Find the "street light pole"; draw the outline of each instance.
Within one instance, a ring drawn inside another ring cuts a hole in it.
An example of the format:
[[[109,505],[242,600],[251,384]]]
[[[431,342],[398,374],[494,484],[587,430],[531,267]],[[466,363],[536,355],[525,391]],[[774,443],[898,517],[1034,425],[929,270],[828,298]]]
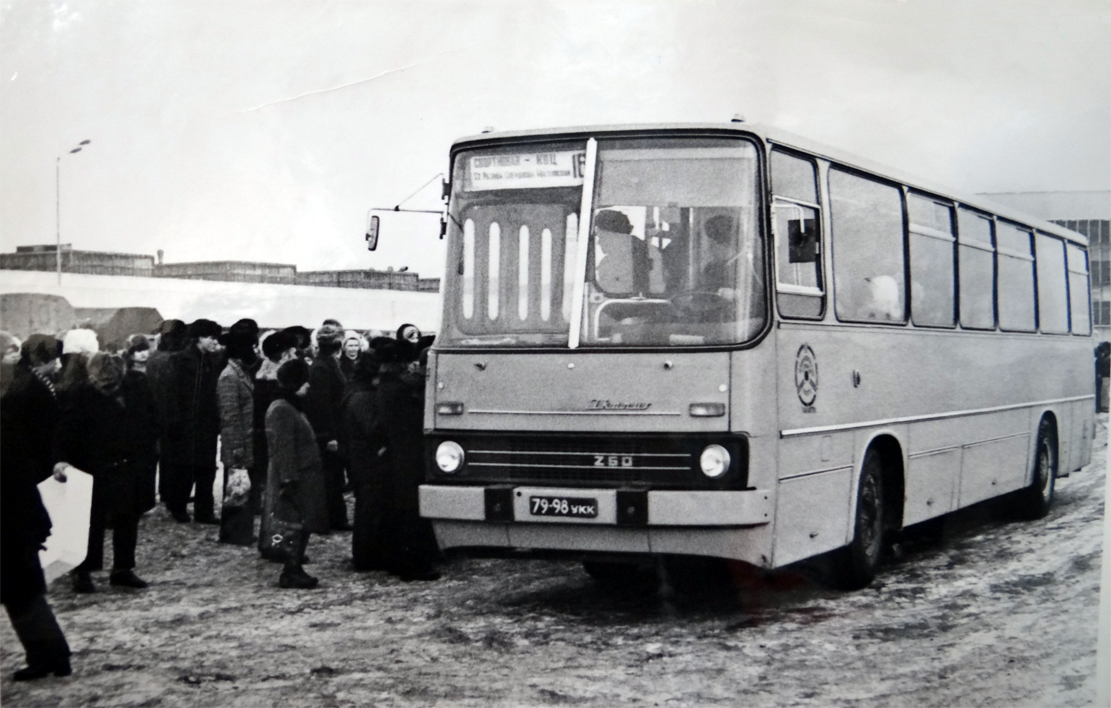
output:
[[[56,157],[56,261],[57,283],[60,287],[61,283],[62,262],[60,232],[60,162],[61,156]],[[80,142],[77,147],[69,151],[70,155],[81,151],[82,147],[90,144],[92,141],[87,139]]]

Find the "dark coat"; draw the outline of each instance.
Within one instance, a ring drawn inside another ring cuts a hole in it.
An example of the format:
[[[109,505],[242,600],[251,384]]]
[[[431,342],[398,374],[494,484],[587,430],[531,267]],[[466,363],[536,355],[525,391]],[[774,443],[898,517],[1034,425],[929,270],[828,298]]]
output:
[[[163,429],[161,456],[163,463],[204,467],[215,467],[219,429],[219,416],[216,391],[221,362],[218,356],[203,355],[194,344],[184,350],[171,355],[165,377],[165,396],[162,402]]]
[[[365,484],[381,475],[384,463],[384,450],[388,444],[385,432],[381,424],[377,404],[377,390],[356,385],[344,398],[344,436],[346,443],[346,460],[348,473],[355,484]]]
[[[103,511],[136,517],[155,506],[155,473],[157,461],[157,412],[145,374],[129,370],[116,395],[105,395],[89,384],[77,388],[64,400],[55,436],[55,457],[93,475],[95,487],[102,493],[93,495],[107,505]]]
[[[337,359],[330,355],[316,357],[311,364],[310,377],[310,387],[305,400],[305,412],[319,442],[324,443],[334,440],[342,442],[343,413],[342,402],[346,381]]]
[[[394,506],[399,510],[413,511],[418,508],[419,485],[424,481],[423,424],[423,382],[407,381],[395,373],[384,371],[377,394],[377,411],[387,440]]]
[[[52,525],[36,485],[51,475],[52,469],[52,439],[58,415],[56,397],[52,389],[38,379],[29,368],[19,365],[15,370],[9,387],[0,400],[0,524],[0,601],[12,607],[25,603],[45,590],[45,582],[38,556],[39,549],[50,534]]]
[[[269,460],[267,487],[268,506],[273,509],[276,517],[284,521],[302,523],[307,533],[326,533],[331,529],[327,510],[323,472],[320,453],[313,430],[305,415],[284,399],[278,399],[271,404],[266,417]],[[295,482],[295,493],[289,498],[281,496],[282,485]]]

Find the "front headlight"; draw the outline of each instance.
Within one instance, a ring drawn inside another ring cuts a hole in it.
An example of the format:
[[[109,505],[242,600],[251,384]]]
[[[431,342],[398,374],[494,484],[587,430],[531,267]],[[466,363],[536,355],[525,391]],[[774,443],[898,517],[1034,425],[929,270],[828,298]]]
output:
[[[700,457],[700,464],[702,472],[708,477],[713,478],[718,478],[727,472],[730,467],[731,459],[728,451],[720,445],[713,444],[706,447],[703,451]]]
[[[444,441],[438,446],[435,456],[436,463],[440,470],[446,473],[450,474],[459,470],[463,463],[464,459],[464,453],[463,449],[459,444],[452,441]]]

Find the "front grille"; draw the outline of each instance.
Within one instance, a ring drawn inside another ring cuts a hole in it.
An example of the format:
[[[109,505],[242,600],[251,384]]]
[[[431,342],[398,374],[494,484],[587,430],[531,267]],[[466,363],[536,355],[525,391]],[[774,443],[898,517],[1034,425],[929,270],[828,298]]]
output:
[[[449,482],[468,484],[535,484],[572,487],[639,488],[735,489],[744,487],[747,474],[747,456],[743,437],[723,439],[720,435],[691,437],[658,435],[644,436],[584,434],[572,437],[538,434],[466,435],[436,435],[427,437],[429,479],[438,483]],[[712,442],[725,445],[730,451],[732,462],[730,471],[717,480],[708,479],[699,469],[699,457],[704,447]],[[439,443],[450,439],[461,445],[465,455],[464,467],[453,475],[444,474],[435,464],[434,453]]]

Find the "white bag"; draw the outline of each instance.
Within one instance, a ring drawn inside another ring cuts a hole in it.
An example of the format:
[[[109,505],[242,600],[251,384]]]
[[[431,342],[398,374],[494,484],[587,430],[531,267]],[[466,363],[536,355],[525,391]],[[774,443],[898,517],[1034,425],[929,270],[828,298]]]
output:
[[[240,468],[233,468],[230,472],[226,485],[224,505],[233,507],[244,506],[247,504],[250,498],[251,484],[247,470]]]
[[[44,505],[52,521],[51,534],[45,542],[46,549],[40,551],[40,560],[47,583],[68,572],[84,561],[87,554],[91,509],[93,477],[71,466],[66,469],[67,482],[61,483],[51,477],[40,483],[38,487]]]

